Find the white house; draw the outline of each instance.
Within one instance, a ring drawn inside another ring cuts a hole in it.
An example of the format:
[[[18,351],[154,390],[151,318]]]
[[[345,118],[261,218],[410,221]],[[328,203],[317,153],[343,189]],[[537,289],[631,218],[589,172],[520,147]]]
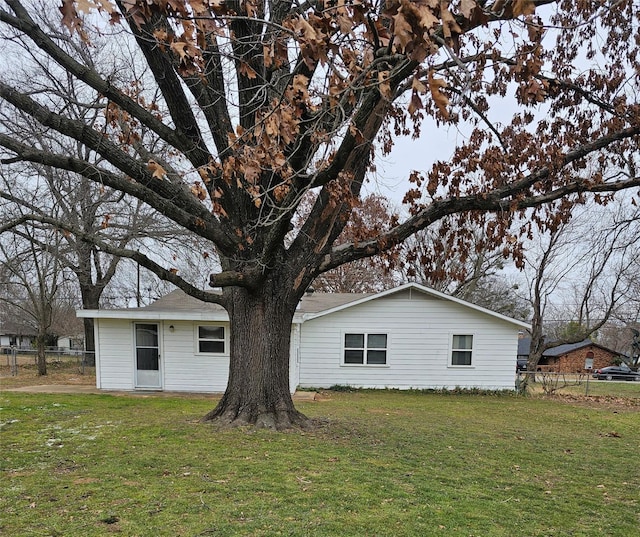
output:
[[[290,372],[290,385],[292,393],[298,387],[327,388],[337,384],[356,387],[414,389],[446,388],[514,389],[518,333],[529,325],[417,284],[406,284],[397,288],[374,294],[307,294],[300,303],[292,326]],[[229,325],[227,312],[218,305],[203,303],[177,290],[146,307],[116,310],[78,310],[78,316],[95,318],[97,387],[106,390],[158,390],[196,392],[223,392],[226,386],[229,362]]]

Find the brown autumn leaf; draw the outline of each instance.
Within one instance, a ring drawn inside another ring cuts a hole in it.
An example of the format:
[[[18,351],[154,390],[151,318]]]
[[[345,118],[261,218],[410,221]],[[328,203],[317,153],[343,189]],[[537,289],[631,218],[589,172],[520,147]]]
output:
[[[240,65],[239,69],[239,73],[246,77],[250,79],[254,79],[258,76],[256,72],[249,64],[245,62],[241,62]]]
[[[412,94],[408,109],[408,112],[412,115],[414,115],[416,111],[423,108],[424,107],[422,101],[420,97],[416,91],[413,91]]]
[[[84,35],[82,28],[83,23],[77,11],[73,0],[62,0],[62,4],[59,8],[60,13],[63,15],[62,20],[62,24],[67,27],[70,33],[78,32],[79,35]]]
[[[433,74],[433,70],[430,70],[428,77],[428,86],[432,97],[438,109],[445,119],[449,119],[449,113],[446,106],[449,104],[449,99],[441,90],[447,87],[447,83],[443,80],[434,78]]]
[[[162,166],[153,160],[150,160],[147,165],[147,168],[151,171],[154,178],[161,180],[166,176],[166,172]]]
[[[207,196],[207,192],[206,190],[199,181],[196,181],[194,185],[191,187],[191,191],[194,196],[195,196],[201,201],[205,200]]]
[[[451,39],[454,34],[461,34],[462,30],[448,8],[449,0],[440,0],[440,13],[442,21],[443,26],[443,33],[446,39]]]
[[[534,14],[536,9],[535,4],[532,0],[514,0],[512,9],[514,18],[522,15],[530,15]]]
[[[470,19],[473,12],[476,8],[477,4],[475,0],[461,0],[460,8],[460,12],[465,18]]]
[[[389,71],[382,71],[378,73],[378,77],[379,89],[382,96],[388,99],[392,99],[392,94],[389,79]]]
[[[412,27],[405,16],[404,12],[399,12],[393,16],[394,26],[394,43],[398,51],[404,52],[408,45],[412,41],[414,36]]]
[[[418,92],[422,93],[426,93],[427,89],[424,83],[416,76],[415,75],[412,81],[412,89]]]

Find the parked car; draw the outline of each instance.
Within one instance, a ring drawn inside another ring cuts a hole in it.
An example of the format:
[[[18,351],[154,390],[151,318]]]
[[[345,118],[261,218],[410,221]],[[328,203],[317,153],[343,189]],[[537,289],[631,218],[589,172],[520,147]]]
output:
[[[517,372],[523,372],[527,370],[527,358],[517,358],[517,362],[516,369]]]
[[[621,380],[640,381],[640,372],[630,369],[626,364],[622,364],[619,366],[610,366],[598,369],[593,372],[592,376],[597,379],[612,380]]]

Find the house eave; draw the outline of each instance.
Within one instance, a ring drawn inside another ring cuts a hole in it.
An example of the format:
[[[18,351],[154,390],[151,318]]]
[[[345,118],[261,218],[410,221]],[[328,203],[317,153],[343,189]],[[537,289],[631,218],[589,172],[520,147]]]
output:
[[[78,318],[107,319],[149,320],[195,321],[229,321],[228,315],[225,311],[215,312],[196,312],[157,311],[141,310],[90,310],[83,309],[75,311]]]
[[[128,309],[114,310],[79,309],[75,311],[78,318],[109,319],[134,320],[175,321],[206,321],[229,322],[229,318],[226,311],[215,312],[163,311],[137,310]],[[302,315],[296,313],[293,320],[294,325],[303,322]]]

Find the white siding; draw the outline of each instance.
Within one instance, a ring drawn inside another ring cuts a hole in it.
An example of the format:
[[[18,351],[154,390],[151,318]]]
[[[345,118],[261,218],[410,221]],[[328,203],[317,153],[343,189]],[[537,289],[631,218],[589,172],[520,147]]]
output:
[[[518,326],[507,321],[452,301],[431,296],[417,290],[407,289],[309,320],[293,327],[290,352],[290,387],[329,387],[333,385],[350,385],[356,387],[415,389],[448,388],[514,389]],[[170,391],[201,392],[224,392],[227,383],[229,364],[229,322],[148,320],[159,324],[161,388]],[[96,321],[96,340],[99,348],[96,357],[98,388],[110,390],[133,390],[135,375],[133,320],[102,318]],[[342,365],[344,333],[387,333],[387,364],[383,366]],[[224,354],[201,354],[197,352],[196,327],[202,323],[225,326],[226,345]],[[473,335],[472,366],[451,367],[452,334]]]
[[[202,392],[223,392],[226,386],[229,366],[228,345],[228,323],[210,323],[224,326],[227,339],[224,354],[197,354],[196,333],[196,326],[205,322],[178,321],[174,322],[166,321],[159,323],[160,345],[160,367],[162,382],[162,389],[169,391]],[[99,348],[96,363],[98,388],[109,390],[134,390],[135,368],[133,332],[133,322],[129,320],[107,319],[98,319],[96,331]]]
[[[229,360],[229,324],[224,322],[214,323],[183,321],[165,321],[164,325],[161,355],[164,377],[164,389],[170,391],[203,392],[224,392],[228,380]],[[225,354],[198,354],[197,349],[197,343],[196,326],[210,324],[225,327]],[[173,325],[173,332],[169,327]]]
[[[132,324],[130,320],[108,319],[96,319],[96,345],[99,350],[96,356],[96,364],[97,372],[96,377],[97,387],[106,390],[134,390],[134,357]]]
[[[302,326],[300,369],[300,387],[329,387],[333,385],[348,385],[356,387],[415,389],[438,388],[450,388],[514,389],[517,346],[517,328],[511,324],[455,303],[431,297],[419,292],[403,291],[305,322]],[[341,366],[344,332],[361,333],[388,333],[387,366]],[[471,367],[451,367],[451,341],[453,333],[474,335],[472,362]]]
[[[296,323],[292,325],[289,359],[290,360],[289,367],[289,382],[290,392],[294,393],[299,385],[300,375],[299,367],[300,363],[300,339],[301,325]]]

